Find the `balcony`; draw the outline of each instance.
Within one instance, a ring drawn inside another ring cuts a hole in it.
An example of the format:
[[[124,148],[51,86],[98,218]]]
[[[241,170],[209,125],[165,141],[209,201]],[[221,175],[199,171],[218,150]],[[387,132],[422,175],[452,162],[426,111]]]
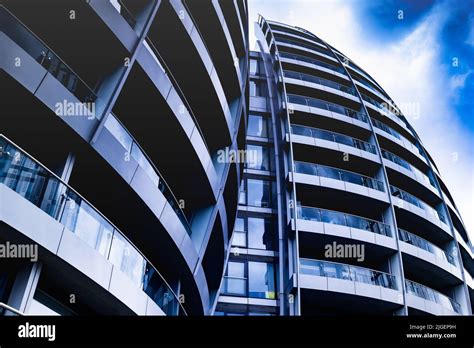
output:
[[[375,146],[367,142],[338,133],[332,132],[326,130],[315,128],[308,127],[297,125],[291,125],[291,133],[297,135],[309,137],[316,139],[320,139],[329,141],[345,145],[359,149],[363,151],[369,152],[373,154],[378,154]]]
[[[293,71],[285,70],[283,71],[285,78],[290,78],[308,82],[331,88],[344,93],[352,95],[358,99],[357,93],[353,87],[349,87],[345,85],[326,79],[314,76],[309,74],[295,72]]]
[[[97,100],[97,96],[93,90],[56,54],[38,37],[2,6],[0,6],[0,30],[25,51],[50,74],[58,81],[81,102],[88,106]]]
[[[351,312],[356,313],[389,314],[403,304],[403,298],[397,284],[397,278],[391,274],[368,268],[333,262],[300,258],[299,263],[299,285],[301,289],[301,303],[303,315],[322,313],[328,312],[330,314]],[[357,295],[357,301],[353,297]]]
[[[339,263],[308,259],[300,259],[300,273],[313,276],[341,279],[345,280],[373,285],[395,290],[397,290],[396,280],[394,276],[390,274],[362,267]]]
[[[414,206],[424,211],[427,214],[423,214],[429,219],[435,218],[434,219],[439,221],[446,225],[447,225],[447,220],[443,213],[442,213],[423,201],[416,197],[396,187],[391,185],[390,190],[392,196],[397,197],[402,200],[409,203]]]
[[[323,48],[318,45],[314,44],[306,43],[290,39],[284,38],[278,35],[275,35],[275,39],[277,44],[285,44],[290,45],[299,49],[303,48],[322,56],[329,60],[331,60],[337,62],[335,58],[333,53],[328,50]]]
[[[333,65],[316,59],[301,55],[297,54],[294,54],[282,51],[283,52],[279,52],[280,58],[292,59],[301,62],[309,63],[320,67],[325,68],[337,73],[347,76],[346,72],[343,67]]]
[[[384,185],[382,181],[369,177],[352,172],[344,170],[337,168],[316,164],[304,162],[299,162],[297,161],[293,164],[295,165],[294,170],[297,173],[316,176],[333,179],[350,183],[363,186],[365,187],[383,192],[385,192]]]
[[[398,156],[386,150],[381,149],[382,157],[406,169],[415,174],[415,178],[423,182],[426,186],[430,186],[436,190],[436,186],[434,180],[425,174],[417,168],[405,160]]]
[[[179,307],[185,312],[176,295],[157,270],[137,248],[129,241],[125,235],[83,197],[54,174],[3,136],[0,139],[0,182],[33,204],[65,227],[65,233],[70,232],[85,243],[93,250],[107,260],[125,276],[133,286],[142,290],[157,305],[168,315],[176,315]]]
[[[461,306],[458,302],[451,298],[439,292],[424,285],[414,282],[410,280],[406,279],[405,282],[405,288],[408,296],[407,301],[408,306],[424,311],[428,312],[432,314],[448,314],[446,315],[462,314]],[[441,311],[437,310],[429,305],[429,304],[413,300],[409,297],[411,295],[436,304],[442,307]],[[445,308],[449,311],[444,311]]]
[[[366,123],[368,122],[367,116],[363,113],[337,104],[324,101],[320,99],[313,98],[296,95],[292,94],[288,94],[288,103],[293,104],[291,103],[307,106],[311,108],[315,108],[320,109],[327,111],[332,112]]]
[[[304,206],[297,206],[297,218],[305,221],[318,222],[348,227],[362,230],[389,237],[392,237],[390,225],[382,222],[336,211]]]
[[[452,266],[458,267],[458,264],[456,256],[451,254],[447,252],[430,242],[425,239],[418,236],[402,229],[398,229],[398,234],[400,241],[404,242],[426,251],[432,254],[436,257],[444,261],[449,262]]]

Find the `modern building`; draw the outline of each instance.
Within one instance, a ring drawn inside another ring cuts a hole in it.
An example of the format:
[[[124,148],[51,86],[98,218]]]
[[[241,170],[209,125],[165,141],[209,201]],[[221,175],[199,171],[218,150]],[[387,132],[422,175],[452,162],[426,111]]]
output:
[[[242,167],[239,163],[220,159],[220,153],[243,150],[247,107],[248,45],[246,1],[146,0],[46,0],[42,1],[0,0],[0,9],[0,238],[3,252],[0,264],[0,300],[5,315],[13,314],[5,307],[27,314],[72,314],[211,315],[223,274],[228,245],[234,225]]]
[[[260,18],[256,24],[258,51],[249,52],[247,1],[243,0],[42,0],[0,0],[0,308],[0,314],[121,315],[332,315],[357,313],[387,315],[472,315],[474,262],[472,246],[460,215],[432,159],[404,115],[376,81],[337,49],[305,30]]]
[[[267,20],[260,16],[255,27],[259,52],[252,52],[250,58],[250,102],[247,138],[248,163],[244,171],[238,214],[227,268],[216,311],[216,315],[336,315],[351,314],[396,315],[471,315],[474,297],[474,267],[472,246],[458,210],[429,153],[404,115],[379,84],[345,55],[315,35],[303,29]]]

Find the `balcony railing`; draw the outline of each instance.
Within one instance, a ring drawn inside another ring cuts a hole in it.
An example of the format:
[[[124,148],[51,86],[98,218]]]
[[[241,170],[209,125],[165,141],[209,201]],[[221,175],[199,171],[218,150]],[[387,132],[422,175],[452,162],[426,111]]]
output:
[[[292,45],[306,48],[321,53],[330,57],[335,58],[334,54],[330,51],[319,46],[315,44],[306,43],[294,40],[281,37],[281,35],[276,34],[275,37],[277,44],[280,43],[284,43]]]
[[[188,235],[191,236],[192,232],[189,221],[180,206],[177,199],[159,171],[155,166],[146,153],[130,133],[114,114],[109,114],[104,126],[122,145],[130,156],[135,159],[138,164],[144,171],[155,185],[162,193],[165,197],[167,201],[178,217],[183,225]]]
[[[429,301],[434,302],[457,313],[462,313],[460,304],[453,299],[439,292],[424,285],[414,282],[410,280],[406,279],[405,284],[406,292]]]
[[[345,70],[341,67],[335,66],[331,64],[312,58],[301,55],[289,53],[281,51],[279,54],[281,58],[285,58],[292,59],[299,61],[305,62],[326,68],[334,71],[344,75],[347,75]]]
[[[420,149],[409,140],[396,131],[392,128],[388,126],[384,123],[378,120],[371,117],[372,124],[375,125],[373,126],[382,130],[400,140],[404,142],[404,144],[410,148],[410,149],[419,154],[424,158],[424,157]]]
[[[399,116],[395,114],[392,110],[387,107],[386,103],[381,103],[376,100],[373,98],[361,93],[362,99],[377,107],[382,110],[388,114],[392,115],[395,117],[399,117]]]
[[[295,71],[284,70],[284,76],[288,78],[298,79],[300,80],[309,82],[329,87],[345,93],[353,95],[353,96],[357,96],[356,92],[354,88],[343,85],[330,80],[303,73],[293,72]]]
[[[292,134],[310,137],[318,139],[326,140],[341,144],[347,145],[355,148],[375,154],[377,153],[375,146],[367,142],[338,133],[332,132],[325,130],[298,125],[291,125],[291,132]]]
[[[38,37],[25,25],[4,7],[0,5],[0,29],[12,40],[24,50],[42,66],[66,88],[82,102],[87,105],[96,101],[97,96],[93,90],[64,62]]]
[[[442,213],[438,211],[434,208],[418,198],[409,193],[398,188],[394,186],[390,185],[390,189],[392,196],[397,197],[428,212],[430,215],[446,224],[447,223],[446,218]]]
[[[398,229],[398,235],[401,241],[402,241],[429,252],[455,266],[459,265],[458,264],[455,256],[450,254],[432,243],[418,236],[407,231],[402,229]]]
[[[333,167],[310,163],[296,161],[294,164],[295,168],[295,172],[299,173],[323,177],[338,180],[355,184],[363,186],[383,192],[385,192],[383,182],[379,180],[352,172]]]
[[[421,176],[424,181],[428,184],[435,188],[436,188],[436,186],[434,180],[425,174],[405,160],[398,156],[386,150],[382,149],[381,150],[382,157],[403,167],[409,170],[415,174]]]
[[[66,183],[29,155],[5,137],[0,135],[0,183],[5,185],[39,208],[66,227],[70,231],[107,259],[150,297],[167,315],[176,315],[179,307],[186,313],[174,292],[157,270],[135,246],[129,241],[125,235],[94,207]]]
[[[304,105],[316,108],[324,109],[329,111],[341,114],[358,120],[364,122],[368,122],[367,116],[363,113],[342,106],[338,104],[327,102],[323,100],[319,99],[290,94],[288,94],[288,103],[292,103]]]
[[[345,226],[359,229],[390,237],[392,236],[391,229],[389,225],[382,222],[336,211],[329,210],[312,207],[298,206],[297,209],[297,218],[303,220],[320,222]]]
[[[307,275],[323,277],[333,278],[368,284],[382,287],[390,289],[397,290],[396,277],[393,275],[383,272],[362,267],[339,263],[301,258],[299,263],[300,273]]]

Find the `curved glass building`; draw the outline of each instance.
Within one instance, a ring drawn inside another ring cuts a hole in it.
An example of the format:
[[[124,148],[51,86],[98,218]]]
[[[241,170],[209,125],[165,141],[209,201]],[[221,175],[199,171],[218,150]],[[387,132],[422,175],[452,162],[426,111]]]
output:
[[[2,114],[0,121],[0,238],[3,259],[0,263],[0,301],[7,315],[12,313],[4,308],[11,308],[26,314],[62,314],[206,315],[211,313],[222,278],[229,241],[234,226],[241,170],[240,162],[220,158],[220,154],[243,149],[247,100],[246,96],[248,60],[246,1],[130,0],[54,0],[36,1],[0,0],[0,85]]]
[[[428,151],[399,108],[376,81],[341,52],[313,34],[303,29],[267,20],[260,17],[255,27],[259,52],[251,52],[249,89],[250,99],[246,149],[258,152],[257,161],[247,163],[241,188],[241,198],[231,254],[216,312],[220,315],[330,315],[353,314],[394,315],[471,315],[472,311],[470,296],[474,295],[472,247],[459,212]]]

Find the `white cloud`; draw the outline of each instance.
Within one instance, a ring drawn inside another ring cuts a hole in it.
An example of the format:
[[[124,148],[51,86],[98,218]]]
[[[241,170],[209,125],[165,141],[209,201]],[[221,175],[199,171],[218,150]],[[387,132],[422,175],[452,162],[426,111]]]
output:
[[[439,52],[439,33],[450,11],[441,5],[434,6],[429,15],[420,22],[415,29],[397,41],[387,44],[371,42],[364,34],[364,19],[357,16],[352,6],[358,4],[340,0],[331,1],[327,0],[311,1],[298,0],[277,1],[251,0],[249,3],[251,19],[259,13],[272,20],[280,21],[307,29],[340,50],[370,74],[387,92],[397,104],[418,103],[420,107],[420,117],[406,116],[417,132],[436,163],[461,212],[468,230],[474,234],[474,147],[468,131],[464,129],[452,106],[467,77],[462,74],[452,78],[448,75],[446,67],[452,61],[442,62]]]

